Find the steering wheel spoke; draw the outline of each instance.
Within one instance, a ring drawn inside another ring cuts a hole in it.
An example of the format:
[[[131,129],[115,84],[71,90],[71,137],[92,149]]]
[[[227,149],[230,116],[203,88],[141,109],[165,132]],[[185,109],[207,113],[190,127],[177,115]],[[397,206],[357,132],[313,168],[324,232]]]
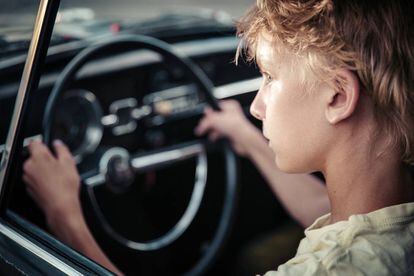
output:
[[[81,178],[84,184],[91,187],[95,187],[103,185],[106,183],[106,179],[105,174],[99,173],[91,176],[81,176]]]
[[[178,162],[196,158],[205,152],[205,146],[204,142],[200,140],[195,141],[187,142],[176,145],[142,153],[135,154],[131,157],[125,149],[121,148],[112,148],[103,153],[100,158],[98,172],[94,172],[90,171],[82,174],[81,178],[84,184],[90,187],[96,187],[106,184],[111,179],[118,178],[116,173],[119,173],[119,169],[126,170],[128,166],[133,173],[142,173],[151,170],[157,170],[171,166]],[[118,171],[114,168],[110,169],[109,166],[114,166],[118,167]],[[115,158],[118,158],[117,163],[113,164]],[[123,165],[120,169],[120,164]]]
[[[147,152],[143,154],[138,154],[134,155],[131,159],[131,166],[134,171],[139,172],[144,172],[150,170],[156,170],[173,164],[177,162],[187,160],[196,157],[205,151],[204,143],[200,141],[193,141],[176,145],[172,147],[167,147],[151,152]]]

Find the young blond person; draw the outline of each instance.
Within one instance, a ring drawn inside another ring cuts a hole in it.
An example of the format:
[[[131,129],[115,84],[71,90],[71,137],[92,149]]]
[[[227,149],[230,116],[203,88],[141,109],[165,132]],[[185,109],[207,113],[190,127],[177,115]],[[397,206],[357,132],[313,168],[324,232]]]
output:
[[[329,200],[325,186],[321,180],[311,174],[291,174],[285,173],[278,169],[274,161],[274,153],[268,145],[268,141],[256,127],[245,116],[239,102],[232,100],[220,101],[221,112],[215,112],[210,108],[206,108],[205,115],[199,123],[194,132],[198,135],[208,134],[208,138],[213,141],[223,137],[228,139],[237,153],[242,156],[251,160],[264,177],[281,204],[295,221],[288,220],[271,231],[257,235],[254,239],[245,244],[237,255],[234,267],[236,275],[253,275],[264,272],[286,261],[295,255],[298,244],[303,237],[303,228],[309,227],[317,218],[329,212]]]
[[[332,213],[318,219],[306,230],[295,257],[268,274],[271,275],[410,275],[414,273],[414,190],[409,165],[413,163],[414,125],[414,75],[413,2],[408,0],[380,1],[358,0],[294,0],[260,0],[238,24],[238,31],[247,48],[247,55],[257,61],[264,78],[263,83],[251,107],[251,113],[263,122],[263,132],[274,154],[273,159],[278,171],[288,174],[302,174],[319,171],[324,175]],[[47,208],[59,210],[61,223],[80,224],[79,208],[67,207],[79,204],[77,197],[78,181],[74,165],[67,167],[62,160],[69,160],[69,152],[54,158],[43,145],[38,143],[31,146],[32,157],[25,165],[25,177],[30,191],[48,216]],[[50,184],[56,184],[58,178],[61,186],[75,187],[65,206],[48,207],[47,196]],[[69,233],[66,241],[70,244],[81,244],[80,249],[87,247],[81,237],[74,237]],[[56,165],[53,170],[38,163],[46,160]],[[212,126],[206,129],[212,131],[212,138],[221,134]],[[71,170],[68,179],[63,174],[63,170]],[[267,176],[270,183],[274,178]]]
[[[203,135],[208,134],[209,139],[213,141],[223,137],[229,139],[235,151],[240,155],[249,159],[253,162],[269,184],[274,193],[290,215],[303,227],[308,227],[319,217],[329,212],[329,201],[326,188],[322,181],[315,177],[306,173],[302,174],[294,174],[284,173],[275,166],[274,160],[275,156],[268,144],[268,141],[262,134],[245,116],[239,103],[233,100],[229,100],[220,102],[221,112],[215,112],[210,108],[206,108],[204,116],[195,130],[196,135]]]

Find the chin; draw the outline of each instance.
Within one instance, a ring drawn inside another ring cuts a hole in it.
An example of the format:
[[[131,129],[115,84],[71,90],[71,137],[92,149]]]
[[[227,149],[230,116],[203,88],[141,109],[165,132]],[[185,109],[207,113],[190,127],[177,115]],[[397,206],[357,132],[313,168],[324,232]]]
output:
[[[274,160],[275,164],[279,170],[285,173],[302,173],[304,172],[303,163],[303,158],[299,159],[294,158],[293,159],[291,155],[286,155],[276,149],[275,145],[269,142],[269,146],[272,150],[275,156]]]
[[[306,173],[309,171],[303,166],[302,165],[300,161],[294,160],[287,158],[280,158],[280,156],[276,155],[275,160],[275,162],[279,170],[285,173],[293,174]]]

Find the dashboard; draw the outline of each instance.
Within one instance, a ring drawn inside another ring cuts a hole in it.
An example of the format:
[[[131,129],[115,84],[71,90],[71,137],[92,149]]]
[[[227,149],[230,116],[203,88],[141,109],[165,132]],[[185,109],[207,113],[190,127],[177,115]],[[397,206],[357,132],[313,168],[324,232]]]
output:
[[[75,86],[65,93],[65,99],[61,102],[56,122],[56,137],[68,143],[79,158],[88,152],[93,151],[97,144],[103,140],[129,135],[144,125],[148,128],[162,128],[172,122],[177,122],[183,118],[200,116],[204,107],[204,100],[197,91],[197,87],[183,78],[183,72],[178,68],[170,68],[161,62],[157,55],[148,51],[138,50],[114,54],[110,54],[89,63],[79,72]],[[261,81],[256,69],[244,64],[237,67],[233,63],[234,53],[239,41],[233,37],[222,37],[205,40],[178,43],[174,44],[175,50],[179,53],[190,57],[201,67],[214,84],[214,96],[219,99],[246,95],[257,90]],[[54,61],[41,77],[39,88],[34,99],[33,120],[29,120],[26,137],[41,135],[41,120],[44,110],[38,106],[44,106],[53,85],[62,69],[64,61]],[[0,142],[4,142],[15,94],[17,93],[18,83],[9,83],[0,86],[0,107],[4,107],[2,116],[6,119],[0,122]],[[147,146],[158,146],[162,135],[156,131],[148,133]],[[78,137],[85,137],[81,142]]]

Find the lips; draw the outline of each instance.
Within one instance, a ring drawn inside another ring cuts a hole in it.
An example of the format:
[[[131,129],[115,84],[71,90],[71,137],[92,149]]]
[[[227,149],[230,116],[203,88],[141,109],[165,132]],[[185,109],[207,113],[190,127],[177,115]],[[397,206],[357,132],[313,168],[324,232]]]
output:
[[[268,143],[269,143],[270,139],[269,140],[268,136],[266,132],[266,130],[263,123],[262,128],[262,132],[263,136]]]
[[[270,140],[267,135],[265,131],[263,129],[262,135],[263,133],[263,136],[267,143],[270,148],[271,143]]]
[[[265,135],[267,134],[263,133],[263,136],[266,141],[267,144],[270,145],[270,139]]]
[[[262,130],[263,137],[268,141],[269,141],[269,139],[264,128]]]

